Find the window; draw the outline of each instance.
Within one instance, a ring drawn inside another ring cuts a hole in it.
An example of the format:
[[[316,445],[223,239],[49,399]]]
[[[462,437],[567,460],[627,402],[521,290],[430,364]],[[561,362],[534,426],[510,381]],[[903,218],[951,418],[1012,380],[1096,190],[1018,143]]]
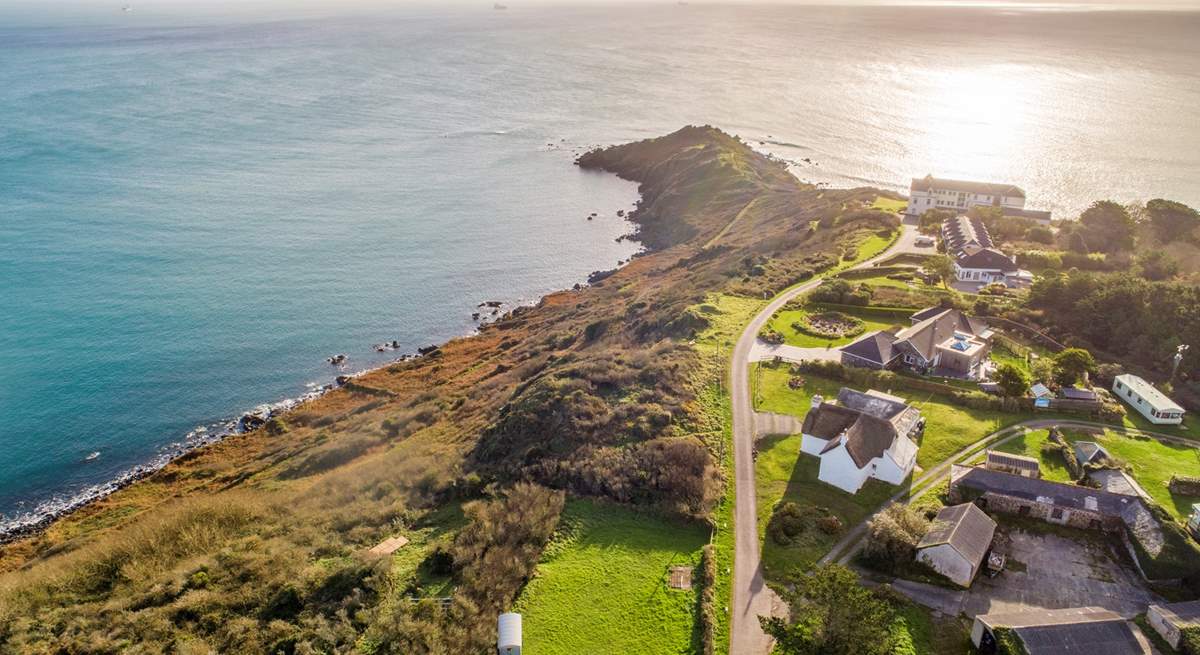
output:
[[[1118,390],[1123,388],[1123,384],[1119,380],[1117,381],[1116,382],[1116,389],[1118,389]]]
[[[1062,520],[1064,515],[1063,509],[1058,507],[1052,508],[1051,518],[1055,520]]]
[[[1018,516],[1029,516],[1030,512],[1030,507],[1025,505],[1021,505],[1018,510]]]

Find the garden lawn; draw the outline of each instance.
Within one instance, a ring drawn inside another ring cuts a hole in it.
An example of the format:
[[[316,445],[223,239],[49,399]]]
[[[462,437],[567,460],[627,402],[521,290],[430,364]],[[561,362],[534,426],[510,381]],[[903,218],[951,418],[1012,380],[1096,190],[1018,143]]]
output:
[[[784,309],[774,315],[768,324],[769,328],[783,335],[786,343],[790,345],[809,348],[826,347],[838,347],[852,342],[868,333],[908,324],[910,322],[899,319],[890,319],[882,315],[839,308],[837,311],[863,321],[864,331],[852,337],[833,339],[812,336],[795,330],[791,325],[801,320],[810,312],[805,310]],[[829,310],[815,308],[811,313],[821,313]]]
[[[995,447],[996,451],[1036,458],[1040,461],[1041,475],[1043,479],[1059,482],[1072,482],[1071,476],[1062,457],[1056,454],[1047,456],[1042,453],[1042,447],[1048,440],[1048,430],[1029,431]]]
[[[1109,431],[1101,435],[1070,431],[1064,431],[1065,437],[1071,443],[1078,441],[1097,441],[1114,457],[1128,465],[1130,473],[1152,498],[1180,520],[1185,519],[1191,514],[1191,505],[1200,501],[1200,497],[1173,495],[1166,486],[1172,475],[1200,476],[1200,449],[1167,443],[1148,437],[1132,437]],[[1048,430],[1039,430],[1028,433],[1023,440],[1014,440],[1002,446],[999,450],[1040,458],[1044,478],[1053,480],[1070,481],[1070,477],[1058,457],[1046,458],[1041,453],[1041,444],[1048,440]]]
[[[1128,415],[1122,420],[1125,427],[1171,435],[1200,441],[1200,420],[1190,414],[1185,414],[1184,421],[1181,425],[1165,425],[1153,424],[1136,410],[1124,403]]]
[[[926,420],[925,433],[921,440],[917,458],[918,466],[924,469],[937,465],[971,444],[1004,427],[1032,417],[1027,415],[1009,414],[993,410],[977,409],[951,404],[928,392],[914,392],[904,388],[880,390],[903,398],[919,409]],[[752,372],[753,396],[756,410],[805,416],[811,404],[811,396],[817,392],[827,398],[835,397],[841,383],[806,374],[801,375],[805,385],[795,390],[788,388],[788,382],[792,376],[788,367],[782,366],[775,368],[758,364]]]
[[[847,530],[859,523],[876,510],[900,488],[870,479],[857,494],[850,494],[818,480],[819,458],[800,453],[801,435],[764,438],[758,444],[758,456],[756,460],[756,486],[759,536],[763,544],[762,557],[765,578],[773,582],[784,583],[790,573],[809,569],[834,546]],[[826,508],[843,523],[843,532],[828,535],[812,525],[795,543],[780,546],[765,534],[774,506],[783,501],[791,501],[806,507]]]
[[[568,654],[613,652],[690,653],[697,650],[698,636],[694,631],[698,589],[675,590],[668,587],[670,565],[698,565],[702,546],[708,541],[708,529],[701,524],[677,522],[617,506],[573,499],[567,503],[560,528],[512,611],[522,613],[525,648],[532,654]]]

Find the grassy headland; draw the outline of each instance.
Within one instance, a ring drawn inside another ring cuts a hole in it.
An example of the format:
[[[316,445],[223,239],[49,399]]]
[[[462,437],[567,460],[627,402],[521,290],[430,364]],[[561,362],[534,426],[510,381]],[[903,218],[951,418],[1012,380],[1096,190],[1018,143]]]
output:
[[[242,652],[472,653],[491,649],[497,612],[521,606],[535,640],[547,597],[580,650],[601,649],[608,630],[594,630],[590,571],[607,571],[616,590],[660,595],[671,602],[639,604],[618,598],[632,626],[663,623],[661,650],[686,653],[712,638],[719,653],[727,644],[728,569],[731,565],[728,417],[724,410],[725,346],[743,308],[836,264],[841,252],[858,252],[864,236],[896,226],[870,207],[877,190],[823,190],[801,184],[782,167],[714,128],[689,127],[664,137],[587,153],[578,164],[638,181],[643,198],[632,216],[649,251],[619,270],[595,276],[587,287],[548,295],[535,307],[518,309],[471,337],[450,341],[428,355],[373,371],[257,430],[191,453],[160,472],[55,523],[42,533],[0,548],[0,652]],[[672,552],[691,563],[701,540],[713,539],[717,561],[715,619],[701,607],[699,589],[682,601],[664,586],[667,558],[647,557],[640,567],[602,567],[608,549],[588,545],[600,537],[612,541],[613,553]],[[369,555],[366,550],[397,534],[410,542],[391,555]],[[650,543],[636,530],[609,529],[624,522],[660,521]],[[593,527],[569,545],[561,537],[576,519]]]

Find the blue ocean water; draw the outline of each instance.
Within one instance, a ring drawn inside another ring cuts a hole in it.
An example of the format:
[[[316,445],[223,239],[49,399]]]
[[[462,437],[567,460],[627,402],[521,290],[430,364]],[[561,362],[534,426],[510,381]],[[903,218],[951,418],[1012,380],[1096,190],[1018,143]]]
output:
[[[687,123],[714,123],[795,164],[798,177],[816,182],[905,188],[907,178],[928,173],[1013,181],[1028,189],[1032,205],[1068,215],[1100,196],[1124,201],[1165,196],[1200,205],[1200,135],[1194,119],[1200,102],[1200,22],[1195,14],[941,9],[677,6],[397,8],[350,14],[330,5],[308,16],[192,10],[168,3],[124,12],[92,5],[78,13],[0,7],[0,513],[11,519],[49,500],[67,498],[169,451],[196,426],[214,426],[260,403],[294,397],[340,373],[323,359],[346,352],[349,371],[375,365],[398,354],[373,352],[371,344],[396,339],[404,352],[468,332],[479,301],[529,302],[627,258],[637,245],[615,241],[630,228],[616,213],[637,199],[633,184],[570,165],[586,146],[657,135]]]

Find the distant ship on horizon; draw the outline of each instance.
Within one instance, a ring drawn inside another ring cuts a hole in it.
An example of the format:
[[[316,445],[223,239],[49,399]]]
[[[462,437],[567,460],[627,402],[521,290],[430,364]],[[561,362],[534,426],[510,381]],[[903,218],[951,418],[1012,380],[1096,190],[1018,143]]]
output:
[[[500,3],[496,3],[492,6],[494,10],[506,10],[508,7],[505,5]]]

